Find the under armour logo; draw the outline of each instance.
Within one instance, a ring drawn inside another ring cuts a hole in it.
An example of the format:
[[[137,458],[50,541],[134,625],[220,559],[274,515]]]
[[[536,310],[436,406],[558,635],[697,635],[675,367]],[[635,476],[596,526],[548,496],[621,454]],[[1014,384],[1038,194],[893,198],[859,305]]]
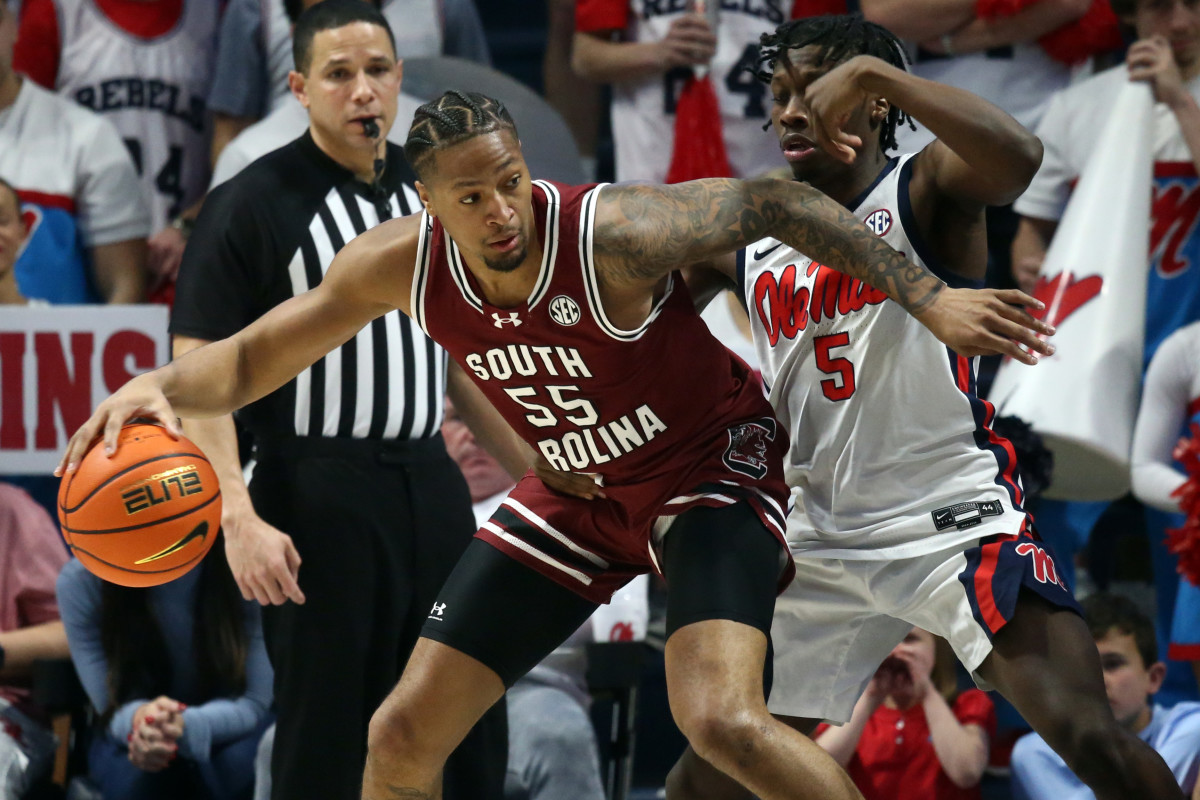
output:
[[[501,314],[493,312],[492,316],[494,320],[494,326],[501,329],[506,324],[512,324],[515,328],[523,323],[518,317],[518,312],[510,312],[508,317],[503,317]]]
[[[1042,548],[1027,542],[1016,545],[1016,551],[1020,556],[1031,555],[1033,559],[1034,576],[1039,582],[1044,583],[1056,584],[1066,590],[1066,585],[1057,574],[1056,566],[1050,555]]]
[[[430,619],[435,619],[440,621],[444,619],[443,614],[446,607],[446,603],[440,603],[435,602],[428,617]]]

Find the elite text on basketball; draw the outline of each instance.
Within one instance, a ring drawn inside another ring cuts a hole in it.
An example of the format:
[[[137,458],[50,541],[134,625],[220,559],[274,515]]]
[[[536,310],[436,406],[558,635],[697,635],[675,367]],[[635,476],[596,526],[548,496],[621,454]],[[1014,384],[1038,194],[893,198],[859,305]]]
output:
[[[175,498],[199,493],[204,490],[201,478],[194,463],[153,475],[146,479],[123,489],[121,495],[127,514],[131,515]],[[171,493],[174,486],[174,497]],[[156,485],[159,493],[155,493]]]

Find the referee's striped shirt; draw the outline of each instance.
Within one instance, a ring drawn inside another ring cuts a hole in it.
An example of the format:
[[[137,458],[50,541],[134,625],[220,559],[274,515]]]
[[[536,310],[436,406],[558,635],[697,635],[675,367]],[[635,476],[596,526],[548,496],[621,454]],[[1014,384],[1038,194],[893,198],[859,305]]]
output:
[[[323,153],[307,134],[258,160],[209,194],[184,254],[170,326],[171,333],[209,340],[225,338],[245,327],[275,305],[319,285],[337,252],[351,239],[386,220],[421,210],[401,149],[389,143],[387,166],[376,187],[366,185]],[[240,419],[255,434],[385,439],[420,439],[436,435],[442,422],[446,369],[446,353],[398,310],[378,318],[283,387],[239,412]]]

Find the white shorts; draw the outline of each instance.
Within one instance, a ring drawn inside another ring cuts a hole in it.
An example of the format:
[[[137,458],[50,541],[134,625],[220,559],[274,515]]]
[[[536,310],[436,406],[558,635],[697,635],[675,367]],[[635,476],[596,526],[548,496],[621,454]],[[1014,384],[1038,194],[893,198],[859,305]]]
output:
[[[797,557],[795,579],[777,600],[772,629],[774,652],[772,689],[768,705],[773,714],[846,723],[876,669],[914,625],[945,638],[982,688],[988,688],[974,672],[992,650],[992,638],[1012,616],[1020,589],[1029,588],[1056,605],[1079,611],[1073,597],[1059,577],[1051,554],[1041,542],[1028,536],[997,536],[926,555],[896,560],[855,560]]]

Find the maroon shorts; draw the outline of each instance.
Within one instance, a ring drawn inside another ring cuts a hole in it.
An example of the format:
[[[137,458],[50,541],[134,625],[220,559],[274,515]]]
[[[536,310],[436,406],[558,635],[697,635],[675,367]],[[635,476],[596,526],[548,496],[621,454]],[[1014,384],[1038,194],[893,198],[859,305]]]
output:
[[[771,417],[731,425],[703,451],[709,455],[645,481],[605,486],[606,499],[585,500],[563,495],[551,490],[530,473],[520,481],[476,536],[523,564],[593,602],[606,603],[614,592],[637,574],[661,570],[655,549],[669,519],[697,506],[719,507],[746,502],[787,552],[785,524],[789,492],[783,477],[782,460],[787,444],[786,435],[777,435],[777,422]],[[793,560],[788,556],[778,587],[781,592],[794,575]]]

